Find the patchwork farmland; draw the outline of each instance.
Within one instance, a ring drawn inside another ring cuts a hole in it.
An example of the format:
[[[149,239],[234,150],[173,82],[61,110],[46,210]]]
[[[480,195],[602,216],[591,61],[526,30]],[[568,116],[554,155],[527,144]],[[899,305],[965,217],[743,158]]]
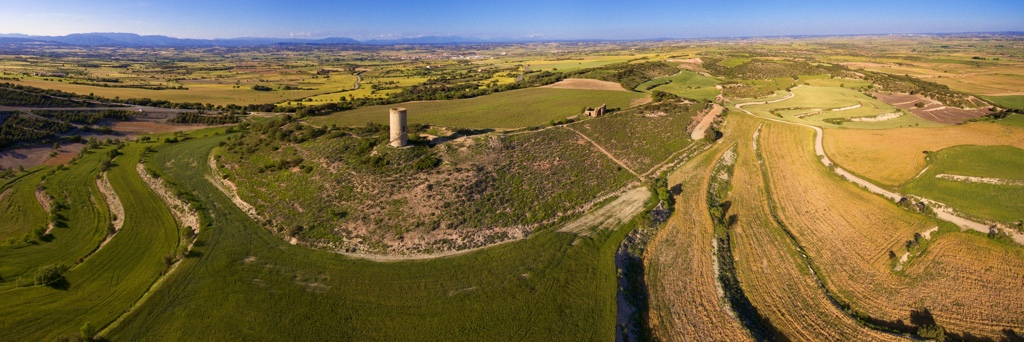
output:
[[[280,45],[224,48],[95,48],[38,44],[0,43],[0,293],[0,340],[564,340],[568,341],[707,340],[972,340],[1017,341],[1024,332],[1024,175],[1018,38],[997,36],[924,36],[916,37],[816,37],[727,40],[416,45]]]

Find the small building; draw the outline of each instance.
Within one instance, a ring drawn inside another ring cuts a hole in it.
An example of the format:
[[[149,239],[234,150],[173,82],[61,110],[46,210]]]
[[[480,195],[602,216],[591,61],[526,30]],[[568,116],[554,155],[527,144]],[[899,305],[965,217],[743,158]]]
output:
[[[606,112],[606,104],[602,104],[601,106],[595,109],[596,108],[588,108],[585,110],[584,115],[592,117],[597,117],[602,116],[607,113]]]

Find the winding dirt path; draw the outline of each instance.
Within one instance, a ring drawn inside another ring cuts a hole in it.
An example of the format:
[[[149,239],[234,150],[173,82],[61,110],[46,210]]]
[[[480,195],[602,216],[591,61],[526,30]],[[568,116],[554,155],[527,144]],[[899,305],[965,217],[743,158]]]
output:
[[[815,141],[815,153],[826,167],[832,168],[835,173],[871,192],[887,198],[896,203],[906,197],[901,194],[886,190],[851,173],[834,164],[825,153],[823,146],[823,130],[819,127],[811,125],[790,122],[773,118],[759,116],[743,108],[745,106],[778,102],[793,98],[795,94],[791,93],[779,99],[770,101],[751,102],[736,104],[735,108],[749,115],[763,119],[781,123],[812,128],[816,132]],[[955,210],[942,203],[925,198],[917,197],[934,210],[939,219],[953,223],[963,229],[969,229],[988,234],[992,225],[976,222],[956,215]],[[1024,234],[1010,229],[1002,230],[1010,235],[1011,239],[1020,244],[1024,245]]]
[[[724,109],[725,108],[717,104],[714,104],[710,112],[702,118],[691,134],[691,139],[695,141],[703,139],[705,136],[705,132],[715,119],[721,114]]]
[[[623,168],[636,176],[636,177],[641,178],[639,174],[630,168],[621,161],[616,158],[609,152],[602,147],[590,138],[582,133],[568,126],[563,127],[574,132],[595,146],[597,149]]]

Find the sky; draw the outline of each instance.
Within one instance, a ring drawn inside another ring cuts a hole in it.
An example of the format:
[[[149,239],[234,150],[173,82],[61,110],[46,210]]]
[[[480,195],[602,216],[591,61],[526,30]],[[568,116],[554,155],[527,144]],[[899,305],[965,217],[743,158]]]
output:
[[[146,0],[0,0],[0,33],[18,33],[34,35],[60,35],[91,32],[121,32],[163,35],[181,38],[289,37],[300,38],[348,37],[361,40],[432,36],[456,36],[486,38],[600,39],[703,38],[793,35],[812,35],[1024,31],[1024,0],[929,1],[874,0],[816,1],[654,1],[648,0],[590,1],[524,0],[509,1],[471,0],[399,1],[331,0],[298,1],[239,0],[182,0],[168,1]]]

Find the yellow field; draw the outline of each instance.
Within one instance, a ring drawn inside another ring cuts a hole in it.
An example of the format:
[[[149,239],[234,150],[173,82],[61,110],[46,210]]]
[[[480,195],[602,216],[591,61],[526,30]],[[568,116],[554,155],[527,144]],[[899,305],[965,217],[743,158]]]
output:
[[[233,84],[185,84],[188,90],[179,90],[175,89],[159,90],[128,88],[102,87],[86,85],[80,85],[51,81],[35,78],[26,78],[21,81],[8,81],[13,83],[42,88],[53,89],[84,95],[93,94],[104,97],[111,98],[119,97],[123,99],[132,98],[147,98],[177,102],[200,103],[218,105],[239,104],[237,105],[272,103],[277,103],[287,100],[300,99],[321,93],[346,89],[351,89],[352,84],[332,83],[328,85],[329,89],[283,91],[279,90],[263,92],[250,89],[257,82],[245,84],[235,89]]]
[[[1024,293],[1019,286],[1024,269],[1024,253],[1021,249],[963,233],[946,233],[934,237],[935,243],[900,276],[890,270],[889,251],[902,252],[905,240],[936,225],[933,219],[904,211],[893,204],[829,173],[812,152],[812,130],[801,127],[770,125],[762,132],[764,151],[772,185],[773,195],[780,207],[780,216],[798,238],[823,274],[828,285],[855,310],[883,320],[909,322],[911,310],[928,309],[939,324],[949,331],[993,338],[1001,337],[1003,328],[1024,329]],[[953,263],[949,258],[960,259]]]
[[[751,141],[757,123],[762,121],[744,115],[729,118],[736,126],[735,136],[740,139],[737,165],[732,183],[732,207],[730,211],[738,216],[737,226],[733,228],[733,246],[739,277],[749,298],[762,315],[766,316],[779,331],[793,340],[893,340],[893,337],[864,327],[835,307],[819,287],[793,244],[769,214],[767,195],[762,175]],[[765,126],[781,125],[766,122]]]
[[[669,184],[681,184],[683,191],[676,202],[675,212],[666,224],[651,241],[645,254],[646,278],[650,295],[650,322],[654,336],[661,340],[672,341],[692,339],[742,341],[751,339],[737,319],[726,312],[726,306],[719,294],[712,251],[713,229],[706,205],[708,182],[713,164],[728,147],[724,144],[718,144],[670,175]]]
[[[823,144],[827,155],[835,162],[850,171],[871,179],[886,186],[894,187],[913,179],[926,165],[924,151],[936,151],[956,145],[1007,145],[1024,148],[1024,129],[1015,127],[990,123],[969,123],[969,124],[936,128],[903,128],[884,130],[850,130],[830,129],[825,131]]]

